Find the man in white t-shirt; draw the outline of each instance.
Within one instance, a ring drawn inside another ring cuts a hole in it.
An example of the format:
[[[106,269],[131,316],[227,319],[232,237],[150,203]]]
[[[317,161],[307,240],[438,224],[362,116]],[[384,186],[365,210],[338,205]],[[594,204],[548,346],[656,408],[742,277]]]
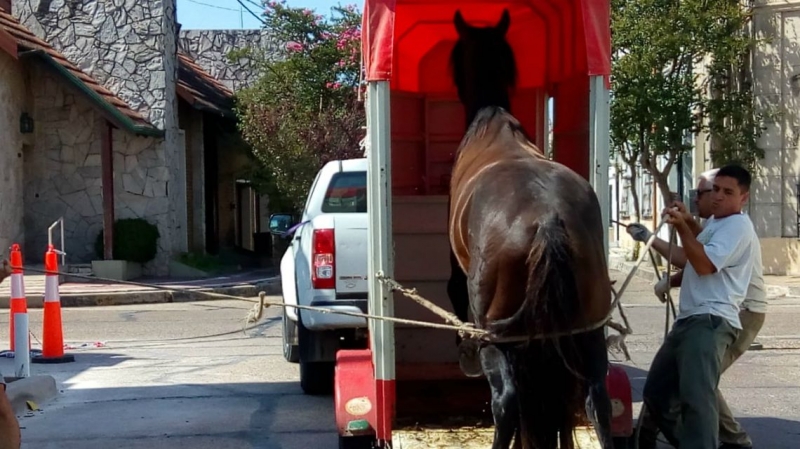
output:
[[[21,444],[20,439],[20,429],[19,424],[10,402],[5,392],[6,384],[2,373],[0,373],[0,449],[19,449]],[[12,271],[7,261],[3,260],[0,264],[0,283],[13,272]]]
[[[645,385],[643,395],[644,402],[660,430],[671,444],[682,449],[718,449],[719,441],[718,403],[716,392],[726,352],[736,339],[742,328],[739,316],[739,305],[745,300],[759,246],[752,222],[740,212],[748,199],[751,177],[747,170],[737,165],[729,165],[720,169],[715,178],[712,194],[714,215],[708,220],[702,232],[695,234],[685,211],[671,208],[666,211],[668,221],[677,231],[684,246],[672,248],[675,259],[685,259],[686,263],[682,276],[679,311],[674,325],[652,362]],[[672,406],[676,402],[680,404],[679,409]]]
[[[740,307],[739,316],[742,329],[734,343],[725,353],[721,369],[722,374],[751,346],[764,324],[767,305],[760,245],[753,259],[753,271],[745,298]],[[720,449],[744,449],[752,447],[752,442],[747,433],[735,419],[720,391],[716,389],[719,411],[719,437],[721,444]],[[718,168],[701,174],[698,181],[695,201],[697,216],[702,219],[708,219],[713,214],[713,184]],[[647,413],[643,413],[639,441],[639,449],[655,449],[657,429],[655,424]],[[656,295],[663,298],[669,288],[680,286],[682,279],[682,270],[668,278],[664,277],[654,286]],[[628,226],[627,231],[635,241],[646,242],[652,234],[646,227],[637,223]],[[657,238],[652,246],[665,257],[668,257],[669,243]],[[699,223],[687,220],[696,236],[703,230]],[[673,264],[684,269],[685,259],[676,261],[673,256]],[[684,207],[681,211],[686,212]]]

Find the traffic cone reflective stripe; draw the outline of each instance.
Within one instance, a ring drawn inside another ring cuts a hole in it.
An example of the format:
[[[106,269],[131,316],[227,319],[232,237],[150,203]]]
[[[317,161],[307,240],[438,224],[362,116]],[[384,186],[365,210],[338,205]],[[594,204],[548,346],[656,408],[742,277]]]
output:
[[[9,338],[11,351],[15,351],[15,314],[27,314],[27,303],[24,290],[24,276],[22,268],[22,254],[18,244],[13,244],[11,248],[10,257],[10,263],[12,268],[11,283],[11,294],[9,306],[10,312],[9,326],[10,328]]]
[[[61,310],[59,290],[57,254],[53,246],[49,245],[45,258],[45,288],[43,318],[43,336],[41,357],[34,358],[33,362],[46,363],[57,363],[74,361],[74,357],[70,355],[65,355],[64,350]]]

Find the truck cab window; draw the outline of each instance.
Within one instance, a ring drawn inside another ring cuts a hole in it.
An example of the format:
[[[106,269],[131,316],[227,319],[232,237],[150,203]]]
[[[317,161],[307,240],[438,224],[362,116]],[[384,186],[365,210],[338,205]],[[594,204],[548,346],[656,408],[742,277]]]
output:
[[[343,172],[333,176],[324,198],[322,206],[322,212],[327,213],[366,213],[367,207],[366,172]]]

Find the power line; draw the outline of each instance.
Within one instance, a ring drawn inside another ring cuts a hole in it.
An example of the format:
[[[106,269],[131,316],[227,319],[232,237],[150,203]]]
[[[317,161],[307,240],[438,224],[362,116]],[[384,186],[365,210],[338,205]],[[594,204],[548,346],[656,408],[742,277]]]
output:
[[[264,6],[263,4],[259,4],[257,3],[253,0],[244,0],[246,1],[254,6],[258,8],[263,8]]]
[[[232,11],[236,12],[240,12],[240,10],[238,9],[230,8],[202,2],[195,0],[186,0],[189,1],[189,2],[208,7],[224,10]]]
[[[238,4],[254,17],[260,22],[263,24],[265,24],[264,20],[252,11],[244,4],[242,0],[236,0]]]

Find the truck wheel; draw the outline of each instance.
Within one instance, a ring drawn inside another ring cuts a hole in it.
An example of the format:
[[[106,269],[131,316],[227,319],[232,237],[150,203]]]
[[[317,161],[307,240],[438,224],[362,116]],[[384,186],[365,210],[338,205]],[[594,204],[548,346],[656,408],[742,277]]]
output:
[[[300,379],[301,387],[306,394],[311,395],[325,395],[332,394],[334,382],[334,372],[335,362],[305,362],[300,359]]]
[[[632,438],[624,437],[613,437],[614,449],[634,449],[632,442]]]
[[[334,383],[335,361],[316,361],[320,359],[308,354],[314,354],[322,350],[325,345],[328,341],[326,340],[327,334],[310,331],[302,324],[302,317],[298,315],[297,327],[298,343],[298,350],[300,369],[300,379],[301,387],[306,395],[328,395],[333,393]],[[315,360],[310,362],[308,359]],[[335,343],[335,339],[331,342]]]
[[[290,320],[286,312],[286,308],[283,309],[283,318],[282,322],[283,326],[282,333],[284,358],[291,363],[298,363],[299,359],[299,351],[297,341],[297,323]]]
[[[375,446],[375,437],[371,435],[359,436],[354,436],[346,437],[339,435],[339,449],[373,449]]]

